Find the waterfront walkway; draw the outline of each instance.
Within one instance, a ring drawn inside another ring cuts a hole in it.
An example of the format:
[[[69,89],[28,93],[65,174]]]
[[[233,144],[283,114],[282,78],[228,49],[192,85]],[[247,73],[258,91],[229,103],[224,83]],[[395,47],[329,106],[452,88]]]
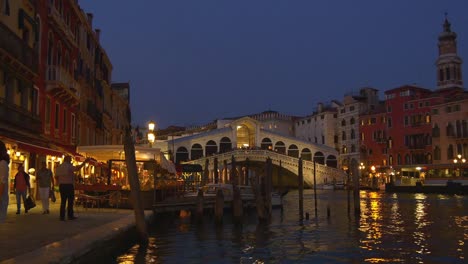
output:
[[[0,263],[68,263],[88,252],[101,242],[109,240],[136,225],[133,210],[113,209],[85,209],[80,206],[75,208],[75,214],[79,219],[63,221],[59,221],[59,211],[60,199],[50,205],[50,214],[43,215],[41,202],[37,200],[37,206],[25,214],[23,208],[21,214],[16,215],[16,201],[14,197],[9,206],[7,218],[5,223],[0,224]],[[146,211],[145,215],[148,220],[152,215],[152,211]]]

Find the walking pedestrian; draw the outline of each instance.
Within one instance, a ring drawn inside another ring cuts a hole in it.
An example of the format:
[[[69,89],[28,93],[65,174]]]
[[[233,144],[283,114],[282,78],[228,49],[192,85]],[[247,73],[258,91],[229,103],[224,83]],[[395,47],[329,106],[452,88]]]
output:
[[[19,163],[18,167],[18,171],[15,176],[14,185],[15,192],[16,194],[17,206],[17,210],[16,214],[20,214],[21,206],[21,197],[22,199],[24,204],[26,204],[26,198],[28,191],[31,196],[30,185],[30,179],[29,174],[26,173],[24,169],[24,165]],[[28,213],[28,210],[25,206],[25,213]]]
[[[0,223],[5,222],[9,200],[9,190],[8,192],[9,186],[9,168],[10,158],[7,152],[6,146],[3,141],[0,141]]]
[[[49,195],[51,190],[53,191],[54,186],[53,179],[53,175],[52,171],[48,168],[47,169],[47,164],[44,160],[42,163],[41,161],[41,167],[37,173],[37,183],[39,187],[39,192],[40,198],[42,202],[43,214],[48,214],[50,213],[49,208]]]
[[[59,189],[61,198],[60,213],[60,220],[65,222],[65,208],[67,204],[67,212],[68,220],[75,220],[77,217],[74,216],[73,204],[74,202],[74,192],[75,172],[81,169],[89,160],[89,157],[81,164],[77,166],[73,166],[71,163],[71,156],[65,156],[63,161],[56,169],[56,178],[59,185]]]

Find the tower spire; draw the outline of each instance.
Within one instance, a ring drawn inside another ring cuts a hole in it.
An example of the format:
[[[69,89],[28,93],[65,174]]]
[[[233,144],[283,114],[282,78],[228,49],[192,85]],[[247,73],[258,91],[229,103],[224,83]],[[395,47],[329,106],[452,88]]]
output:
[[[457,51],[457,34],[451,30],[451,23],[449,22],[447,12],[445,12],[445,17],[443,25],[443,32],[441,32],[438,38],[439,41],[438,46],[439,52],[439,56],[436,62],[437,68],[437,85],[438,89],[457,88],[463,88],[462,73],[462,59],[458,56]]]

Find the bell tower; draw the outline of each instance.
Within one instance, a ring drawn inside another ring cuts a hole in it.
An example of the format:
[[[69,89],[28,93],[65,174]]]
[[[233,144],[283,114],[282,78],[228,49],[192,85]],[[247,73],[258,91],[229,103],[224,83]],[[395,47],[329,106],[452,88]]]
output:
[[[463,88],[462,69],[462,59],[458,56],[457,51],[457,41],[456,43],[457,34],[451,31],[451,25],[447,18],[447,14],[445,14],[445,20],[443,26],[443,32],[439,34],[438,40],[439,40],[438,44],[439,56],[436,62],[437,68],[437,89],[458,88]]]

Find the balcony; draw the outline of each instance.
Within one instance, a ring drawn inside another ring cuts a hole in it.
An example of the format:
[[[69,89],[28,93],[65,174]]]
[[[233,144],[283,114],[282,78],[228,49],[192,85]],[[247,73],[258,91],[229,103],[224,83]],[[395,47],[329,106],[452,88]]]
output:
[[[38,59],[37,52],[26,44],[24,41],[15,34],[4,24],[0,23],[0,57],[2,60],[9,61],[13,64],[15,62],[20,62],[15,64],[21,71],[25,71],[31,73],[31,77],[37,74],[38,70]]]
[[[96,127],[98,128],[102,128],[102,114],[98,109],[94,103],[89,100],[88,99],[87,106],[87,111],[86,111],[89,117],[91,117],[96,123]]]
[[[41,134],[41,121],[39,117],[35,116],[31,113],[11,103],[0,100],[0,123],[7,125],[13,132],[19,130],[27,131],[38,135]]]
[[[50,20],[56,27],[56,28],[60,30],[62,35],[62,39],[66,39],[73,45],[77,46],[77,45],[74,33],[70,30],[70,28],[65,21],[62,16],[56,8],[52,5],[49,8],[49,16]]]
[[[61,67],[57,66],[50,66],[47,68],[46,85],[46,90],[54,96],[64,102],[70,105],[76,105],[79,103],[80,95],[80,88],[77,83],[71,75],[66,70]]]

